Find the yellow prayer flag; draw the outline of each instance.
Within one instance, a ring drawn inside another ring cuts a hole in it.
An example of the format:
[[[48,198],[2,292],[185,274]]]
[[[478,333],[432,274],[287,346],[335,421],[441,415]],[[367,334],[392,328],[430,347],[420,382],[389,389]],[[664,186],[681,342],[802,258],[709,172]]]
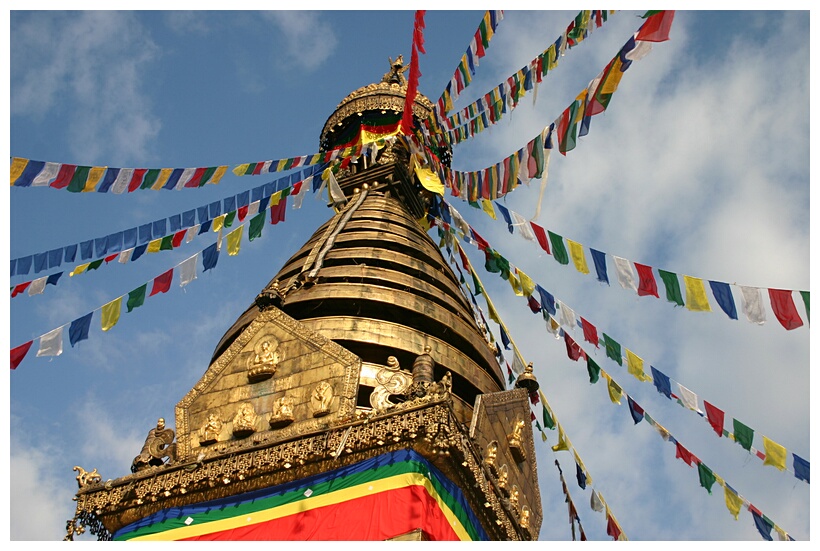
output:
[[[531,278],[528,275],[516,268],[516,272],[519,278],[521,285],[523,291],[526,296],[531,296],[535,290],[535,284]]]
[[[207,183],[212,184],[218,184],[227,171],[228,167],[227,165],[221,165],[223,166],[218,166],[216,170],[210,179]]]
[[[787,452],[786,448],[769,439],[765,436],[763,436],[764,448],[765,454],[764,465],[771,465],[782,471],[786,469],[786,460]]]
[[[96,186],[105,173],[108,167],[91,167],[89,171],[86,183],[82,191],[85,192],[90,192],[95,191]]]
[[[492,304],[493,303],[488,302],[488,313],[491,320],[496,322],[497,324],[501,325],[501,322],[497,313],[495,309]]]
[[[482,198],[481,201],[482,210],[488,214],[488,215],[495,220],[497,219],[493,205],[491,201]]]
[[[588,274],[589,270],[585,259],[584,250],[582,245],[569,239],[566,239],[570,250],[570,255],[577,270],[581,273]]]
[[[617,56],[613,61],[611,68],[605,77],[605,81],[601,84],[601,93],[606,94],[613,94],[617,89],[624,72],[622,70],[622,65],[620,56]]]
[[[13,186],[15,182],[22,174],[28,164],[28,160],[21,158],[13,157],[12,160],[10,170],[10,185]]]
[[[290,159],[280,159],[282,160],[278,160],[278,162],[276,166],[276,172],[284,171],[287,164]]]
[[[626,349],[627,366],[628,372],[640,381],[645,381],[649,380],[643,370],[643,360],[628,349]]]
[[[155,253],[160,251],[161,249],[161,243],[162,239],[160,238],[161,239],[156,239],[149,242],[147,247],[146,252],[151,253]]]
[[[364,145],[380,141],[387,137],[398,135],[400,130],[400,123],[397,123],[394,130],[386,132],[376,132],[368,131],[363,127],[360,132],[360,143]]]
[[[312,156],[310,160],[307,164],[310,165],[318,164],[323,158],[323,154],[321,153],[317,153]]]
[[[228,253],[230,256],[234,256],[238,254],[240,249],[241,244],[241,240],[244,224],[238,227],[227,235],[227,239]]]
[[[738,516],[743,503],[743,501],[738,494],[731,490],[729,486],[725,484],[724,488],[725,502],[728,510],[733,516],[735,520],[738,520]]]
[[[547,441],[547,437],[545,433],[542,431],[541,430],[541,435],[542,441],[546,442]]]
[[[415,173],[423,187],[429,191],[442,196],[444,195],[444,186],[436,173],[428,168],[422,168],[417,166],[415,169]]]
[[[488,42],[494,34],[492,27],[491,21],[491,17],[489,11],[486,11],[483,19],[485,26],[486,38]]]
[[[102,319],[101,323],[102,327],[102,331],[107,331],[117,323],[120,316],[122,297],[120,297],[103,306],[101,310],[102,315]]]
[[[73,271],[70,272],[70,277],[83,273],[87,270],[90,265],[90,263],[87,263],[76,266]]]
[[[620,405],[621,402],[622,390],[609,375],[604,373],[606,379],[608,383],[607,388],[610,399],[614,404]]]
[[[282,195],[282,190],[275,192],[272,196],[271,194],[269,205],[270,207],[277,206],[279,203],[281,199]]]
[[[223,227],[226,216],[225,214],[222,214],[213,219],[212,229],[214,232],[218,232]]]
[[[424,217],[417,219],[417,222],[424,231],[426,232],[430,230],[429,220],[425,215]]]
[[[511,272],[510,272],[508,280],[515,295],[518,296],[523,296],[523,291],[520,283],[517,277]]]
[[[160,170],[160,174],[155,182],[151,187],[152,190],[158,190],[162,188],[167,182],[169,178],[173,171],[173,168],[164,168]]]
[[[237,176],[241,176],[245,174],[250,165],[250,163],[246,163],[238,165],[232,169],[232,172]]]
[[[686,291],[686,308],[692,311],[711,311],[704,285],[702,279],[683,275]]]
[[[557,426],[558,430],[558,442],[554,447],[553,445],[551,450],[555,452],[565,450],[570,450],[566,441],[562,426],[558,422]]]

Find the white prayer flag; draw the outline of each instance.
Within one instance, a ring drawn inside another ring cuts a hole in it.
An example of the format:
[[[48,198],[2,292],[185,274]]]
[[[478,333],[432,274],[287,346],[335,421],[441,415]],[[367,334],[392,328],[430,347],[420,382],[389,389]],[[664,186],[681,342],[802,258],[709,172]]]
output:
[[[184,261],[179,265],[180,281],[180,287],[183,287],[195,279],[196,279],[196,270],[198,253]]]
[[[57,175],[61,166],[60,163],[46,162],[43,168],[33,181],[31,185],[34,186],[47,186]]]
[[[762,325],[765,321],[766,317],[762,302],[759,288],[753,287],[739,286],[742,297],[742,306],[748,321]]]
[[[678,382],[679,391],[681,400],[685,407],[692,410],[697,412],[701,412],[698,406],[698,399],[696,394],[679,383]]]
[[[518,230],[524,238],[530,241],[534,241],[536,240],[529,223],[523,216],[514,211],[510,211],[512,218],[514,222],[513,224]]]
[[[132,168],[124,168],[119,171],[117,176],[110,189],[111,193],[120,194],[126,191],[129,183],[133,175],[134,169]]]
[[[48,276],[46,276],[32,281],[28,289],[28,295],[32,296],[43,293],[46,283]]]
[[[573,310],[564,304],[559,300],[556,299],[556,302],[560,309],[561,313],[561,325],[570,330],[574,329],[576,325],[576,320],[575,315]]]
[[[175,190],[179,190],[184,188],[185,184],[186,184],[190,181],[194,174],[196,169],[194,168],[185,168],[179,178],[174,188]]]
[[[63,350],[63,340],[62,338],[64,325],[40,337],[39,349],[36,355],[39,357],[44,356],[59,356]]]
[[[185,243],[189,243],[195,238],[199,231],[202,225],[198,224],[194,226],[187,229],[185,239]]]
[[[617,270],[619,283],[625,289],[637,292],[637,288],[634,273],[630,261],[613,255],[614,262]]]
[[[130,248],[125,250],[120,253],[118,258],[118,262],[124,264],[128,263],[130,261],[134,248]]]

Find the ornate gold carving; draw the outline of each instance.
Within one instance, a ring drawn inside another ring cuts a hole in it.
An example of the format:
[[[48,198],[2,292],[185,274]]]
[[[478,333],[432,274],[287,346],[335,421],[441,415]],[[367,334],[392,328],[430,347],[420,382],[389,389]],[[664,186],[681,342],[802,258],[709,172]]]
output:
[[[210,413],[207,420],[200,429],[200,444],[203,445],[211,444],[216,442],[222,429],[223,424],[216,413]]]
[[[274,429],[282,428],[290,424],[294,421],[294,409],[293,399],[287,396],[280,397],[275,403],[273,411],[270,416],[269,421],[270,427]]]
[[[387,366],[378,371],[375,377],[378,384],[374,389],[370,396],[370,403],[374,410],[382,411],[395,406],[388,398],[392,395],[404,394],[409,388],[413,380],[412,374],[401,369],[398,361],[394,356],[390,356],[387,361]]]
[[[524,505],[521,510],[521,516],[520,514],[519,524],[520,528],[524,531],[529,535],[530,521],[531,512],[528,506]]]
[[[254,355],[248,361],[248,380],[253,383],[268,379],[275,374],[278,365],[283,358],[278,351],[279,341],[273,337],[269,336],[264,338],[258,342],[254,349]]]
[[[327,381],[321,381],[314,389],[311,395],[311,405],[314,417],[321,417],[330,413],[330,407],[334,395],[333,388]]]
[[[522,434],[526,424],[524,420],[520,419],[516,421],[516,422],[511,433],[507,437],[509,448],[516,462],[522,462],[526,460],[526,453],[524,449],[523,437]]]
[[[403,74],[405,72],[409,69],[409,65],[405,67],[403,60],[403,56],[401,53],[394,62],[391,57],[388,58],[391,69],[383,75],[381,82],[389,83],[394,82],[400,85],[406,86],[407,81]]]
[[[85,471],[82,467],[78,466],[74,466],[73,470],[78,472],[76,479],[78,483],[79,488],[82,489],[88,486],[102,482],[101,481],[101,476],[98,472],[96,468],[89,472]]]
[[[509,502],[511,510],[518,514],[520,506],[519,499],[521,494],[519,489],[517,485],[513,485],[509,497]]]
[[[235,437],[239,438],[243,438],[248,436],[256,431],[256,426],[257,416],[253,405],[249,402],[243,402],[240,406],[236,414],[233,419],[233,426],[232,431]]]
[[[510,490],[508,485],[509,475],[507,464],[506,463],[501,466],[499,470],[497,484],[498,488],[504,496],[509,496]]]
[[[165,427],[165,420],[159,417],[156,428],[150,430],[140,453],[132,462],[131,471],[136,472],[154,466],[160,466],[165,464],[164,458],[168,458],[170,464],[176,459],[176,444],[173,443],[174,437],[174,431]]]

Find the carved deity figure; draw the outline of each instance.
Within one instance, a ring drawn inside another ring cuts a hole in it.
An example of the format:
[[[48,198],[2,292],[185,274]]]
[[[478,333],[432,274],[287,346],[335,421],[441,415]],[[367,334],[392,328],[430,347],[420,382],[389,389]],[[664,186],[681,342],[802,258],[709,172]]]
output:
[[[498,443],[495,439],[487,445],[486,450],[485,456],[483,462],[490,470],[495,476],[497,473],[497,461]]]
[[[244,402],[239,408],[233,419],[233,434],[238,437],[243,437],[255,432],[257,416],[253,406],[250,402]]]
[[[330,413],[330,405],[334,395],[332,386],[326,381],[322,381],[315,387],[311,397],[311,402],[314,417],[320,417]]]
[[[519,522],[520,528],[528,532],[529,532],[531,512],[528,506],[524,505],[522,508],[520,517]]]
[[[499,468],[498,479],[498,487],[504,495],[509,495],[508,478],[508,468],[506,464],[504,464]]]
[[[524,448],[523,435],[523,431],[526,424],[525,420],[519,419],[515,424],[512,433],[508,435],[508,444],[511,452],[516,461],[520,463],[526,459],[526,454]]]
[[[294,421],[294,406],[292,398],[285,396],[283,396],[276,401],[269,420],[269,423],[272,428],[280,428],[286,426]]]
[[[132,462],[131,470],[134,473],[152,466],[160,466],[166,463],[164,460],[167,457],[172,464],[175,459],[176,453],[176,444],[173,443],[174,437],[174,431],[165,427],[165,420],[159,417],[156,428],[150,430],[140,453]]]
[[[248,366],[248,378],[253,382],[269,378],[274,374],[281,359],[279,352],[277,350],[279,344],[276,339],[266,340],[259,341],[254,350],[254,355],[250,360]]]
[[[223,425],[222,422],[216,414],[210,413],[207,420],[200,430],[200,444],[207,444],[216,442]]]
[[[510,493],[509,500],[510,506],[514,511],[518,511],[519,509],[520,491],[517,485],[513,485]]]

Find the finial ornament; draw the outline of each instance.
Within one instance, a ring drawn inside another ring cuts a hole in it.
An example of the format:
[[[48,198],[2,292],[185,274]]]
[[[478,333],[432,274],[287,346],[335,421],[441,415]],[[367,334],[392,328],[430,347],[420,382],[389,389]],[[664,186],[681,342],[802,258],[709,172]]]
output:
[[[393,83],[403,86],[407,86],[407,81],[403,73],[407,71],[410,67],[404,65],[403,56],[400,54],[395,61],[390,57],[388,58],[390,66],[390,71],[386,73],[382,78],[382,82]]]
[[[172,429],[166,428],[164,418],[159,418],[157,422],[156,428],[150,429],[140,454],[133,459],[131,468],[132,474],[153,466],[160,466],[164,464],[166,456],[171,464],[176,458],[176,445],[173,441],[175,435]]]

